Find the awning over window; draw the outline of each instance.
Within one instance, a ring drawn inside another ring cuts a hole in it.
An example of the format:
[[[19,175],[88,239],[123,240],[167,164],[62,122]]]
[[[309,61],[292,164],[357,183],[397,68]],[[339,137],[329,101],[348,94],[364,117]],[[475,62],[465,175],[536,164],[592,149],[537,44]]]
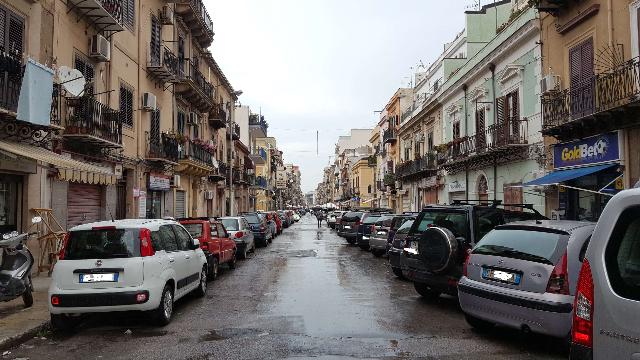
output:
[[[59,170],[58,179],[65,181],[71,181],[92,184],[97,184],[112,185],[116,183],[117,178],[112,169],[98,166],[65,157],[43,148],[31,145],[0,140],[0,149],[13,154],[50,164]]]
[[[604,164],[606,165],[601,165],[579,168],[554,171],[542,177],[524,184],[524,186],[540,186],[557,185],[563,182],[575,179],[617,166],[619,164]]]

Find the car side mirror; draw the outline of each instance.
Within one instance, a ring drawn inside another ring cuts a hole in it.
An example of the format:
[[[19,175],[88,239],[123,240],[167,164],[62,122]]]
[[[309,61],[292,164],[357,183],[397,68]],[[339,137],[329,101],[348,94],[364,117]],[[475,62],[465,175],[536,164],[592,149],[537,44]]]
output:
[[[194,250],[198,249],[200,246],[200,241],[197,239],[193,239],[193,246],[192,244],[193,250]]]

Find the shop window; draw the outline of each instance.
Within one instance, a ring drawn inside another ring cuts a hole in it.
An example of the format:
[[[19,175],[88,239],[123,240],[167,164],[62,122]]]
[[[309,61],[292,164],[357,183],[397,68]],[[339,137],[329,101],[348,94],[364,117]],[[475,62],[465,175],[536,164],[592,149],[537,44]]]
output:
[[[121,82],[120,89],[120,117],[123,124],[132,127],[133,125],[133,117],[134,111],[133,104],[133,89],[129,86]]]

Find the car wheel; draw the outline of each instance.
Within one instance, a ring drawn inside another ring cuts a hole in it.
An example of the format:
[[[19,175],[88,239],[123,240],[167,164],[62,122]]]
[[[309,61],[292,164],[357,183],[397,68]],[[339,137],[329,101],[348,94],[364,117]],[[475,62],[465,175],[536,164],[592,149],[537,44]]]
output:
[[[403,276],[402,270],[401,268],[393,267],[392,268],[393,273],[397,276],[395,277],[397,277],[401,279],[405,279],[404,274]]]
[[[203,297],[206,295],[207,289],[207,267],[205,266],[204,265],[200,275],[200,282],[198,287],[195,291],[196,296],[199,297]]]
[[[369,249],[369,245],[359,245],[360,249],[364,251],[369,251],[370,247]]]
[[[219,262],[217,258],[213,257],[212,259],[211,257],[211,262],[209,264],[209,274],[208,278],[212,281],[216,280],[218,276],[219,270]]]
[[[489,331],[495,327],[493,323],[477,318],[468,314],[465,314],[465,318],[468,324],[472,326],[475,329],[481,332],[485,332]]]
[[[33,298],[31,281],[29,279],[29,283],[28,283],[22,296],[23,302],[25,306],[25,308],[30,308],[33,304]]]
[[[73,330],[77,324],[77,320],[74,318],[66,314],[50,314],[50,321],[51,325],[54,330],[61,331],[65,332]]]
[[[440,297],[440,292],[434,290],[428,286],[424,284],[418,283],[414,283],[414,287],[417,292],[424,298],[427,300],[432,301]]]
[[[237,257],[237,253],[234,252],[232,259],[232,260],[228,262],[228,267],[231,269],[235,269],[236,267]]]
[[[248,251],[246,246],[245,246],[240,256],[240,258],[244,260],[245,259],[247,258]]]
[[[159,326],[164,326],[170,323],[173,313],[173,304],[174,302],[173,297],[173,293],[170,285],[168,284],[164,287],[159,305],[155,312],[154,316],[156,321]]]

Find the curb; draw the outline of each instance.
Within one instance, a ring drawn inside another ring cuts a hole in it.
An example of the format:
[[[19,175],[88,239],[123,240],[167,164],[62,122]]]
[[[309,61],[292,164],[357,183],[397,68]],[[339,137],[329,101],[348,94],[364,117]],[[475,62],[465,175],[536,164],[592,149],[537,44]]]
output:
[[[4,339],[0,339],[0,350],[3,351],[13,348],[23,343],[32,338],[39,332],[46,329],[50,328],[50,321],[45,321],[40,324],[28,329],[21,333]]]

